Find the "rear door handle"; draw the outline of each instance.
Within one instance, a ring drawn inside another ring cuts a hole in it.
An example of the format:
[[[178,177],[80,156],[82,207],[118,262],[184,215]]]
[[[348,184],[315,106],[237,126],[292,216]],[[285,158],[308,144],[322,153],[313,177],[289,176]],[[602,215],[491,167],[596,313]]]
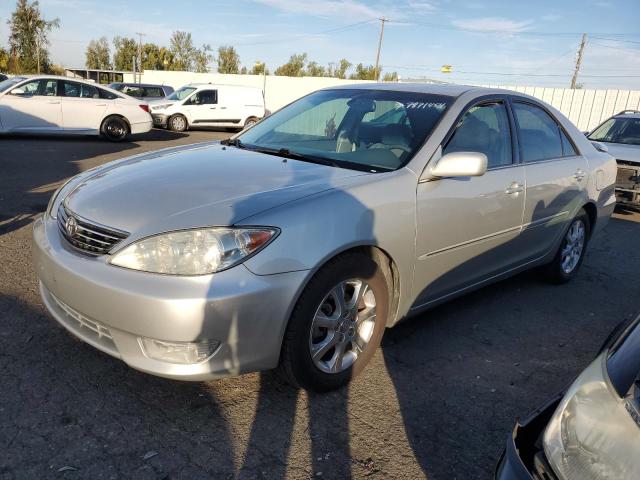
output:
[[[96,104],[95,106],[100,107],[104,107],[108,105],[106,104]]]
[[[505,191],[506,194],[510,195],[519,193],[524,191],[524,185],[514,181]]]
[[[212,110],[217,108],[215,107],[210,107],[211,110],[212,108]]]
[[[582,181],[585,176],[586,176],[585,172],[581,169],[579,169],[574,173],[573,177],[578,181]]]
[[[54,104],[52,105],[59,104],[60,104],[60,101],[51,100],[46,103],[50,104]]]
[[[222,109],[226,109],[228,107],[219,107]]]

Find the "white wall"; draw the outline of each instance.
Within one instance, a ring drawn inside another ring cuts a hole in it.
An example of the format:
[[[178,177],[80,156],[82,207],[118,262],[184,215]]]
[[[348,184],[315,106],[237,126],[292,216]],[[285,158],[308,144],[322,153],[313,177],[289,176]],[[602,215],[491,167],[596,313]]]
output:
[[[265,90],[266,107],[273,112],[296,99],[315,90],[336,85],[359,83],[367,83],[367,81],[341,80],[333,78],[268,76],[254,75],[242,75],[157,71],[146,70],[142,76],[142,82],[164,84],[177,88],[189,83],[210,83],[254,86]],[[626,109],[640,110],[640,91],[622,90],[590,90],[540,87],[484,85],[516,90],[536,97],[552,105],[563,113],[582,130],[591,130],[612,115]],[[125,74],[125,81],[129,82],[133,81],[133,74]]]

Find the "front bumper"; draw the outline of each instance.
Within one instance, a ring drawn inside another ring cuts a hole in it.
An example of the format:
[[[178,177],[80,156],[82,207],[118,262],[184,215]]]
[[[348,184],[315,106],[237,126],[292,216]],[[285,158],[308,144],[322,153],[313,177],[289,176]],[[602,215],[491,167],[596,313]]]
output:
[[[272,368],[277,365],[285,326],[307,272],[294,272],[261,276],[255,275],[242,265],[213,275],[182,277],[153,274],[120,268],[108,264],[108,255],[93,257],[74,250],[61,236],[55,220],[42,216],[34,222],[33,241],[33,257],[44,303],[53,317],[68,330],[85,342],[123,361],[133,368],[159,376],[183,380],[205,380]],[[203,363],[185,365],[169,363],[145,357],[138,340],[142,337],[172,342],[219,341],[220,345],[213,356]]]
[[[531,480],[538,479],[553,480],[557,478],[548,463],[541,446],[542,435],[563,396],[561,393],[547,404],[533,412],[526,420],[517,423],[512,433],[507,440],[507,445],[498,464],[495,476],[496,480]]]
[[[618,166],[615,190],[617,202],[620,205],[636,208],[640,208],[640,164],[618,161]]]
[[[168,115],[165,114],[153,113],[152,112],[153,124],[156,127],[167,127]]]

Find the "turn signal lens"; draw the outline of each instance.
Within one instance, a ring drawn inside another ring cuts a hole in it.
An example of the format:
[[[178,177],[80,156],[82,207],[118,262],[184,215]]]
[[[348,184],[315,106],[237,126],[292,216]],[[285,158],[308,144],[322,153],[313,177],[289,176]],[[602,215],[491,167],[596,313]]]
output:
[[[149,358],[175,364],[195,364],[204,362],[211,358],[220,344],[220,342],[213,340],[205,340],[198,342],[170,342],[154,339],[142,337],[139,342],[145,356]]]

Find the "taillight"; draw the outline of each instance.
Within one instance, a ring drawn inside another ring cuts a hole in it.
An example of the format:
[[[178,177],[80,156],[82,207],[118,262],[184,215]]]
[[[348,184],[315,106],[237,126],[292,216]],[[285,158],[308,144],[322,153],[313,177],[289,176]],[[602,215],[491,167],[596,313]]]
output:
[[[145,111],[145,112],[150,113],[150,110],[148,105],[146,104],[142,104],[138,106]]]

